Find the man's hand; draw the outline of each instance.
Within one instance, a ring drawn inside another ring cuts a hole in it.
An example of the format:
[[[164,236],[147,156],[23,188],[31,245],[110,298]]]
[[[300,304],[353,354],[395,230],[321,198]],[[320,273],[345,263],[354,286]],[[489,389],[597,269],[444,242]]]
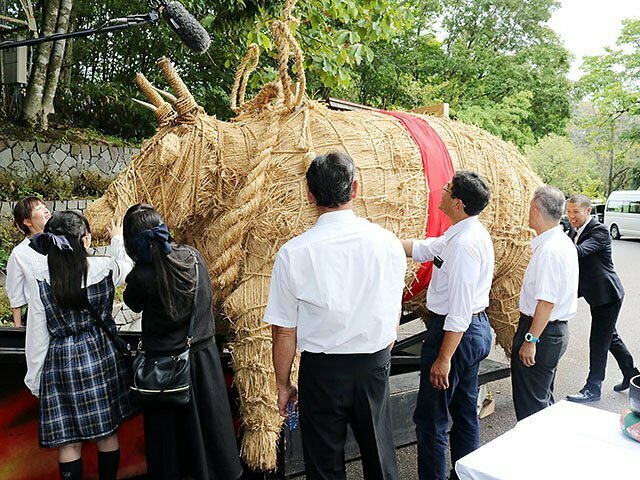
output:
[[[535,364],[536,348],[536,343],[532,342],[527,342],[525,341],[522,345],[519,351],[519,357],[523,364],[527,367],[531,367]]]
[[[282,417],[288,417],[288,404],[293,401],[294,407],[297,411],[298,393],[297,386],[290,382],[285,386],[278,386],[278,406],[279,412]]]
[[[449,381],[448,377],[450,372],[451,366],[451,362],[449,358],[443,358],[439,356],[435,361],[432,366],[430,372],[430,382],[433,387],[437,389],[444,390],[449,389]]]

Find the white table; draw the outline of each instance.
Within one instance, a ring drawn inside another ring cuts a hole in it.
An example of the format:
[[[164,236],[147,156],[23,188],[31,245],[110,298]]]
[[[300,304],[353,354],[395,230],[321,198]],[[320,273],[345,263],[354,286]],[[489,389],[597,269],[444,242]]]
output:
[[[640,444],[624,436],[620,428],[619,414],[609,412],[566,401],[562,401],[519,422],[514,428],[458,461],[455,468],[460,480],[549,480],[553,479],[608,480],[628,480],[640,478]]]

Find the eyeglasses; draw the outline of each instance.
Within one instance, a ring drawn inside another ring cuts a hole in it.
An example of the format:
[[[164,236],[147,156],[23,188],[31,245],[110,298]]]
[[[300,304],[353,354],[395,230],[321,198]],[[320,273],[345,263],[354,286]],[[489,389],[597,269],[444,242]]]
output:
[[[444,191],[450,194],[452,198],[455,198],[450,188],[445,184],[442,189]]]

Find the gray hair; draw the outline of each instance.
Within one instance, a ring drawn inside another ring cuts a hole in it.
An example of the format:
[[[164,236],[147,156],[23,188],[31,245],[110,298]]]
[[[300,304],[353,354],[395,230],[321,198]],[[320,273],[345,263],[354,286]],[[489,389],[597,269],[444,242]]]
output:
[[[582,194],[574,194],[574,195],[570,197],[567,201],[569,203],[574,203],[578,204],[581,208],[588,208],[592,207],[590,199],[586,196]]]
[[[541,186],[534,192],[533,200],[545,219],[548,220],[559,221],[564,213],[565,209],[565,197],[562,191],[554,187],[548,186]]]

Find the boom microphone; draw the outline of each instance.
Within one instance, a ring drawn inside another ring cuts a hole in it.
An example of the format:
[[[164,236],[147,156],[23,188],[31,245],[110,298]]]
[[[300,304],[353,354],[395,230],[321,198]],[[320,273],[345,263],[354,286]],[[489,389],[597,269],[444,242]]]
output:
[[[162,12],[163,16],[171,28],[188,48],[198,53],[202,53],[206,52],[210,45],[211,41],[209,34],[202,26],[186,9],[182,4],[177,1],[172,1],[164,5]]]

